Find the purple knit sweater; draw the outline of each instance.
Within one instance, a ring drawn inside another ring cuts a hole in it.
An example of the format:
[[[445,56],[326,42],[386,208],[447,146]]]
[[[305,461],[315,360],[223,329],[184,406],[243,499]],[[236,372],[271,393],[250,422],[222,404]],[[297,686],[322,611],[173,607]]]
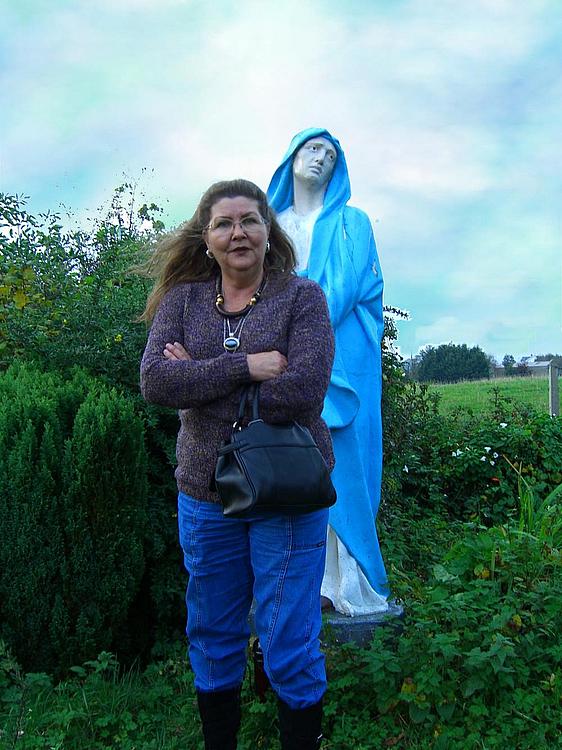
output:
[[[323,290],[315,282],[292,275],[271,273],[259,302],[245,321],[240,337],[240,349],[235,353],[224,352],[224,319],[215,308],[215,279],[181,284],[171,289],[162,300],[155,316],[141,364],[141,391],[147,401],[179,409],[181,424],[177,442],[177,462],[176,477],[179,490],[202,500],[218,502],[218,496],[209,488],[217,457],[217,450],[230,435],[236,416],[243,386],[251,382],[246,354],[277,350],[287,357],[288,367],[283,374],[260,384],[260,416],[267,422],[278,423],[294,420],[309,428],[331,470],[334,463],[330,433],[321,415],[333,360],[334,340]],[[192,358],[188,361],[169,361],[163,355],[165,344],[177,341],[183,345]],[[234,329],[239,319],[233,318],[230,327]]]

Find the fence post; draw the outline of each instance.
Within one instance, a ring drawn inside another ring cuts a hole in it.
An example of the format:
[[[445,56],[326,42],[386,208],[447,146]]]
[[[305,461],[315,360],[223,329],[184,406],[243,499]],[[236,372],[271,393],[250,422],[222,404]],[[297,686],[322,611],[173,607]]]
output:
[[[548,369],[549,377],[549,411],[551,416],[559,416],[560,412],[559,385],[559,375],[562,368],[557,360],[552,360],[549,365]]]

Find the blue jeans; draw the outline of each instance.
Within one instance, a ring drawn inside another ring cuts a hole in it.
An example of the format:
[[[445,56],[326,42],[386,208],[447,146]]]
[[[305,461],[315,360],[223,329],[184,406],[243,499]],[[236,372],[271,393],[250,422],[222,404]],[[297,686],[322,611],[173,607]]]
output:
[[[305,708],[319,701],[326,689],[324,658],[320,650],[319,637],[321,622],[320,588],[324,570],[328,510],[322,510],[303,515],[257,514],[248,519],[225,518],[219,505],[195,499],[180,492],[178,502],[179,536],[189,577],[186,596],[189,654],[197,689],[204,692],[232,689],[242,684],[246,663],[246,648],[250,632],[248,617],[253,597],[256,601],[255,627],[264,655],[264,666],[274,691],[293,709]]]

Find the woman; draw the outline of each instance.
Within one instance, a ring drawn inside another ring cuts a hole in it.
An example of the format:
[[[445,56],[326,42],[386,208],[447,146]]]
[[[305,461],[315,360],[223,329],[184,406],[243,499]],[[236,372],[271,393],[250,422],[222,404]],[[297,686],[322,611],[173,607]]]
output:
[[[148,401],[180,409],[176,478],[179,490],[179,535],[189,579],[186,596],[189,647],[206,749],[234,749],[240,720],[240,688],[244,674],[249,633],[248,615],[253,597],[256,601],[255,626],[264,655],[264,667],[279,699],[279,717],[282,748],[319,748],[321,732],[322,697],[326,687],[324,660],[318,645],[321,620],[319,592],[324,568],[327,509],[300,516],[257,514],[245,519],[225,518],[211,485],[219,445],[229,437],[243,389],[248,383],[260,383],[260,417],[272,423],[297,419],[309,428],[330,468],[333,458],[329,431],[321,416],[333,358],[333,336],[324,294],[318,285],[293,273],[295,261],[292,246],[270,211],[265,194],[250,181],[238,180],[213,184],[203,196],[193,217],[156,251],[154,263],[159,275],[143,317],[153,321],[141,366],[141,391]]]
[[[272,178],[268,191],[270,203],[277,213],[280,224],[293,240],[299,261],[299,273],[317,282],[326,293],[336,344],[334,366],[323,414],[332,434],[336,465],[332,478],[338,494],[338,502],[330,511],[326,570],[321,593],[343,614],[358,615],[387,610],[388,583],[377,536],[376,517],[380,499],[382,459],[381,393],[382,389],[381,340],[383,331],[382,276],[369,218],[363,211],[347,205],[351,194],[349,177],[344,153],[338,141],[324,128],[310,128],[296,134]]]

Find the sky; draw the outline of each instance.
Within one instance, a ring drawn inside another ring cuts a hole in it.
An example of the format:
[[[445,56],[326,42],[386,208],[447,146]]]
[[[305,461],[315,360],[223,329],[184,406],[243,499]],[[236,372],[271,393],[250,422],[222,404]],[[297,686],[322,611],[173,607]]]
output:
[[[27,195],[30,211],[70,211],[77,222],[109,206],[114,188],[126,180],[138,182],[139,196],[162,207],[168,229],[191,216],[202,193],[214,180],[246,177],[265,189],[293,134],[309,126],[325,127],[338,138],[346,154],[352,185],[351,203],[365,210],[372,220],[385,282],[385,303],[409,311],[410,320],[399,323],[399,349],[406,358],[424,346],[450,343],[476,345],[497,358],[562,351],[562,0],[235,0],[0,0],[0,192]]]

